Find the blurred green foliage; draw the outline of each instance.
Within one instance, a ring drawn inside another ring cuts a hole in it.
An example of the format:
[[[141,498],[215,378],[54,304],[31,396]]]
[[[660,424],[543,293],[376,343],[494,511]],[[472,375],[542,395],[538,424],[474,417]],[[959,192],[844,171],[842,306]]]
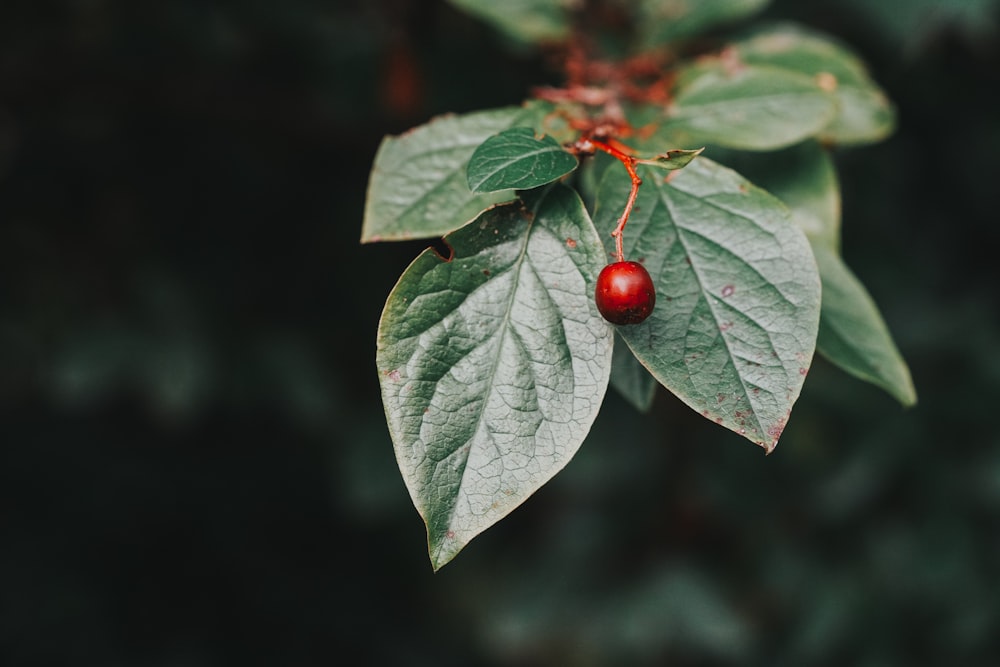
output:
[[[661,393],[645,417],[612,394],[580,454],[559,476],[439,574],[430,574],[422,529],[395,467],[374,373],[374,334],[383,299],[421,244],[358,244],[368,169],[379,139],[442,113],[508,105],[554,76],[539,53],[508,50],[504,40],[444,2],[429,0],[133,3],[122,0],[15,1],[0,3],[0,659],[4,665],[326,665],[358,653],[366,665],[756,665],[997,664],[1000,654],[1000,439],[989,412],[1000,387],[997,245],[994,157],[1000,150],[997,2],[775,2],[766,15],[795,19],[843,38],[859,52],[900,109],[899,130],[888,142],[838,156],[844,195],[844,256],[872,292],[913,371],[921,403],[904,412],[888,396],[817,361],[777,452],[768,457]]]

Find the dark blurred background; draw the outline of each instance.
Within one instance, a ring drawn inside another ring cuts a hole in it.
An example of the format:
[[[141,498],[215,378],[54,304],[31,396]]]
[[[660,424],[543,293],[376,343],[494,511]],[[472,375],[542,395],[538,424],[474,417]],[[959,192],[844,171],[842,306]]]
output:
[[[638,415],[613,393],[578,456],[554,480],[435,575],[430,570],[423,527],[402,484],[383,417],[374,364],[375,331],[382,304],[400,272],[425,244],[358,244],[368,172],[379,140],[439,115],[517,103],[555,75],[539,54],[513,46],[441,0],[169,0],[4,0],[0,5],[0,665],[385,665],[994,665],[1000,662],[1000,441],[992,411],[1000,394],[996,193],[1000,139],[1000,14],[996,0],[774,2],[765,15],[798,20],[845,40],[863,57],[899,108],[899,131],[883,144],[837,152],[844,196],[844,255],[878,301],[915,378],[920,404],[904,411],[885,394],[817,360],[777,452],[770,456],[661,393],[651,415]]]

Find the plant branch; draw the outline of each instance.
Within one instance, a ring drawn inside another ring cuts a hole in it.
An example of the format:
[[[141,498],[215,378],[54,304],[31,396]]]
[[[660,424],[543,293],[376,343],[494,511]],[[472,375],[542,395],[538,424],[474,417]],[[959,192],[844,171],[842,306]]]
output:
[[[577,153],[592,154],[596,149],[606,153],[623,163],[631,179],[631,188],[623,211],[618,221],[616,228],[610,234],[615,240],[616,257],[618,262],[624,261],[623,242],[622,236],[624,228],[632,211],[642,181],[636,170],[637,159],[628,153],[630,149],[619,141],[611,137],[604,140],[600,140],[585,136],[576,142],[573,147]]]

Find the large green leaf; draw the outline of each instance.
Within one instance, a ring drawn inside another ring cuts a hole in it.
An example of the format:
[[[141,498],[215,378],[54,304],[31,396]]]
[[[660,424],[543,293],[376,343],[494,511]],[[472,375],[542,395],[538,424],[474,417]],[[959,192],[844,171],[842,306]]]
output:
[[[847,372],[884,389],[904,405],[916,403],[916,394],[908,368],[897,348],[879,310],[871,296],[839,255],[840,237],[840,192],[835,168],[828,152],[818,142],[810,141],[794,147],[773,153],[726,153],[727,164],[735,167],[744,175],[784,201],[790,208],[793,219],[808,236],[816,258],[821,279],[823,295],[817,349],[826,359]]]
[[[552,107],[538,102],[521,106],[439,117],[402,135],[385,137],[376,153],[369,182],[362,229],[362,242],[411,239],[440,236],[463,225],[494,204],[512,200],[515,195],[513,191],[474,194],[468,187],[465,168],[476,148],[492,135],[514,126],[534,127],[541,132],[545,114]]]
[[[467,169],[468,184],[472,192],[478,193],[512,189],[529,189],[549,183],[573,171],[578,165],[578,159],[551,136],[536,137],[533,128],[517,127],[501,132],[489,138],[477,147],[470,159]]]
[[[814,245],[814,252],[822,279],[823,291],[822,311],[817,348],[823,356],[848,373],[882,388],[905,406],[913,406],[917,401],[917,396],[908,367],[897,348],[876,304],[861,282],[851,271],[836,252],[826,247]]]
[[[640,34],[640,40],[646,46],[655,46],[694,36],[709,29],[734,22],[757,12],[769,4],[769,0],[640,0],[636,9],[637,24]]]
[[[455,254],[449,261],[428,249],[408,268],[390,294],[378,328],[377,361],[384,406],[400,469],[415,505],[426,523],[430,556],[435,570],[451,560],[471,539],[508,514],[560,470],[576,452],[600,408],[609,378],[613,341],[612,328],[598,315],[593,300],[594,279],[607,260],[604,249],[577,193],[558,184],[544,191],[526,192],[527,202],[497,207],[445,238]]]
[[[487,22],[511,38],[517,41],[539,43],[564,41],[570,35],[570,10],[574,3],[570,0],[505,0],[501,3],[494,0],[449,0],[453,5]]]
[[[808,241],[779,200],[748,182],[737,173],[702,157],[668,179],[644,166],[644,181],[624,234],[626,257],[643,262],[657,285],[657,304],[651,316],[641,324],[617,328],[635,355],[660,382],[696,411],[771,451],[777,443],[810,366],[815,347],[820,308],[820,281]],[[611,231],[624,205],[631,181],[622,169],[608,169],[598,191],[595,222],[599,230]]]
[[[780,24],[758,30],[750,37],[734,44],[735,51],[742,62],[755,65],[767,65],[805,74],[814,77],[818,83],[833,94],[837,102],[837,113],[819,135],[826,143],[855,144],[878,141],[889,135],[895,127],[895,108],[883,91],[872,79],[864,63],[846,47],[829,37],[793,24]]]
[[[813,77],[775,67],[735,65],[719,59],[713,63],[702,63],[683,74],[661,130],[678,145],[715,145],[748,150],[772,150],[792,145],[817,134],[830,123],[836,112],[835,99]]]

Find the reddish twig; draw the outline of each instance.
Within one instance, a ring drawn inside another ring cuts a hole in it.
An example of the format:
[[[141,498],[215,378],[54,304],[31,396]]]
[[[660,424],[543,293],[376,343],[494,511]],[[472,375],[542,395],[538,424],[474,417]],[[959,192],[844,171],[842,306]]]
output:
[[[622,236],[624,228],[632,211],[642,181],[636,170],[637,159],[626,152],[631,149],[612,137],[602,141],[591,137],[583,137],[572,146],[579,153],[592,154],[596,149],[608,154],[620,161],[626,169],[631,179],[631,188],[623,211],[615,228],[610,234],[615,240],[616,258],[618,262],[624,261],[623,242]]]
[[[641,180],[636,169],[639,160],[632,155],[632,149],[621,142],[620,138],[645,133],[644,128],[634,129],[625,117],[624,106],[626,101],[666,106],[670,99],[675,77],[671,63],[673,55],[663,52],[644,54],[618,62],[606,61],[592,58],[587,44],[575,40],[566,51],[562,65],[567,77],[565,88],[546,87],[534,90],[535,97],[555,103],[575,103],[585,108],[573,113],[565,112],[570,126],[579,132],[579,138],[567,147],[575,153],[590,155],[599,150],[612,156],[623,164],[631,179],[631,187],[625,206],[611,235],[615,240],[615,254],[618,262],[624,261],[623,232],[635,204]]]

